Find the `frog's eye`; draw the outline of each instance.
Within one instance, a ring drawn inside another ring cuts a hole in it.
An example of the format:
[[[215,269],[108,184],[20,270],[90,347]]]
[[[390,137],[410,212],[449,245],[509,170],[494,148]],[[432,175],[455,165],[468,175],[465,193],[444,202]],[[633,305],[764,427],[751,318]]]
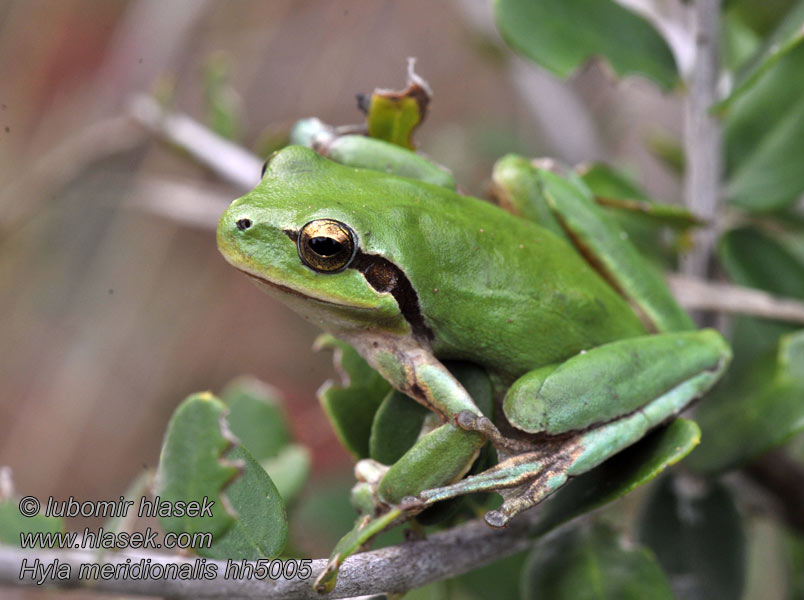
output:
[[[353,231],[345,224],[332,219],[319,219],[308,223],[302,227],[297,240],[298,253],[303,263],[310,268],[316,271],[326,273],[334,273],[342,271],[350,264],[357,251],[356,237]]]

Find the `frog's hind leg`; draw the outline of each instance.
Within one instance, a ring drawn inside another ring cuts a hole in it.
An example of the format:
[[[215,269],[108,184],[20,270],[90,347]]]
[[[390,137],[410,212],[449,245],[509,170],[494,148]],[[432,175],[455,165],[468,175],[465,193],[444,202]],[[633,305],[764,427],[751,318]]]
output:
[[[650,430],[673,418],[704,393],[718,380],[729,361],[730,353],[725,341],[714,331],[664,334],[619,340],[578,355],[560,365],[541,368],[525,375],[512,386],[504,402],[505,415],[517,428],[536,435],[532,442],[538,448],[505,459],[492,469],[449,485],[421,492],[418,497],[426,504],[471,492],[504,490],[505,501],[500,508],[487,514],[486,520],[492,525],[504,526],[510,518],[542,500],[562,486],[569,478],[585,473],[641,438]]]
[[[483,491],[497,491],[503,495],[504,501],[500,508],[486,513],[485,519],[490,526],[505,527],[511,518],[540,502],[563,486],[570,478],[589,471],[607,459],[640,439],[649,431],[679,414],[697,394],[700,382],[693,380],[683,383],[632,414],[586,431],[547,442],[544,449],[512,456],[501,462],[493,468],[450,485],[423,491],[417,497],[424,505],[469,493]]]

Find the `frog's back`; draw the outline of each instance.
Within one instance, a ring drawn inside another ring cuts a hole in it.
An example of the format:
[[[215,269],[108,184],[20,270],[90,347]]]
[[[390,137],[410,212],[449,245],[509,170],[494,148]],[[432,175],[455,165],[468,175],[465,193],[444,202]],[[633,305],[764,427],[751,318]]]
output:
[[[644,334],[645,329],[627,302],[564,241],[544,228],[514,216],[489,203],[424,184],[381,175],[376,179],[386,194],[370,186],[362,188],[369,196],[394,199],[372,203],[364,196],[367,211],[360,218],[364,251],[383,255],[400,267],[417,293],[420,311],[434,336],[433,347],[439,357],[473,360],[510,379],[538,366],[558,362],[578,352],[617,339]]]

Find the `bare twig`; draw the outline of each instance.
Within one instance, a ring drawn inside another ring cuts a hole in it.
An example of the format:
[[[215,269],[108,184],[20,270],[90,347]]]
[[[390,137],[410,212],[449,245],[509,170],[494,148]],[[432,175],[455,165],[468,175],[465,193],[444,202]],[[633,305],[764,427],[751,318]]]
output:
[[[776,297],[763,291],[726,283],[712,282],[679,274],[670,274],[667,279],[674,296],[685,308],[693,310],[708,310],[726,313],[742,314],[800,323],[804,323],[804,302],[792,299]]]
[[[698,0],[691,5],[696,53],[693,67],[688,83],[688,93],[685,99],[685,160],[684,192],[686,205],[696,216],[709,223],[718,223],[717,215],[720,202],[721,152],[721,134],[719,121],[709,113],[710,107],[717,101],[718,61],[718,31],[720,23],[720,0]],[[682,271],[690,276],[707,277],[717,232],[713,226],[703,228],[696,233],[694,249],[682,261]]]
[[[125,594],[166,596],[176,598],[296,598],[300,599],[343,598],[364,594],[399,593],[445,578],[455,576],[527,548],[533,543],[531,537],[537,516],[534,510],[515,520],[511,528],[493,529],[479,519],[434,535],[429,538],[352,556],[342,564],[336,587],[330,594],[320,595],[313,590],[312,581],[325,568],[326,560],[320,559],[312,561],[312,575],[309,579],[269,580],[226,578],[226,562],[207,560],[207,564],[216,564],[217,576],[213,579],[162,579],[158,578],[90,580],[78,579],[80,564],[98,562],[96,553],[85,550],[29,552],[9,547],[0,547],[0,584],[35,585],[30,576],[20,580],[20,571],[24,558],[30,566],[37,557],[43,565],[53,564],[56,559],[71,566],[71,579],[64,581],[47,579],[45,585],[59,587],[86,587],[97,591]],[[105,554],[101,562],[115,565],[150,559],[151,564],[193,563],[195,559],[174,556],[127,552]]]
[[[217,135],[198,122],[183,114],[169,114],[150,96],[141,94],[133,96],[129,104],[129,112],[135,120],[157,136],[185,150],[198,162],[208,167],[224,180],[246,190],[253,188],[259,181],[262,161],[253,154],[239,146]]]

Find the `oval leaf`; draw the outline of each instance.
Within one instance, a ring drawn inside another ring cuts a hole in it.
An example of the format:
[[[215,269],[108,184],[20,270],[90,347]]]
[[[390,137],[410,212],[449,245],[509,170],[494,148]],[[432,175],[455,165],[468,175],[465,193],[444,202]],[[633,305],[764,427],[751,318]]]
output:
[[[719,103],[716,107],[718,111],[726,111],[733,102],[743,94],[750,90],[752,86],[758,82],[762,76],[776,65],[778,61],[804,40],[804,2],[799,1],[784,18],[774,31],[757,51],[738,72],[731,92],[727,98]]]
[[[731,379],[729,383],[703,402],[695,415],[704,433],[704,443],[690,458],[689,465],[699,472],[712,473],[742,465],[770,449],[785,442],[804,428],[804,331],[782,337],[776,352],[767,355]]]
[[[277,390],[255,378],[243,376],[229,383],[221,395],[228,409],[227,420],[231,432],[237,437],[240,445],[248,449],[249,453],[258,461],[274,457],[290,442],[290,432],[281,407],[281,396]]]
[[[391,388],[390,384],[377,372],[348,344],[337,339],[330,335],[323,335],[316,340],[315,349],[334,349],[334,365],[341,378],[340,385],[330,380],[320,388],[317,395],[342,445],[357,458],[367,458],[369,454],[369,441],[374,415]]]
[[[666,90],[673,88],[678,80],[675,60],[665,40],[646,20],[610,0],[496,0],[495,9],[497,24],[506,42],[519,52],[559,76],[566,78],[594,56],[605,57],[618,75],[638,74],[648,78]]]
[[[369,444],[371,458],[387,465],[391,465],[401,458],[413,445],[420,435],[425,418],[429,412],[427,408],[419,404],[398,390],[392,390],[386,397],[374,417]]]
[[[237,512],[237,517],[231,527],[221,536],[215,537],[211,546],[196,548],[197,553],[203,556],[220,559],[251,560],[277,557],[285,546],[288,530],[284,504],[270,477],[244,447],[238,446],[228,454],[228,458],[242,461],[246,464],[244,471],[226,490],[226,495],[231,505]]]
[[[220,535],[233,524],[234,518],[227,509],[220,493],[238,474],[238,467],[222,457],[232,446],[233,440],[225,429],[225,408],[222,402],[207,392],[189,396],[175,411],[169,423],[162,447],[157,474],[157,493],[162,502],[174,506],[179,502],[213,502],[212,516],[182,516],[166,515],[160,516],[160,522],[165,531],[190,533],[207,532],[215,536]]]
[[[785,54],[774,67],[737,100],[732,105],[725,119],[725,140],[727,181],[725,190],[730,202],[747,210],[765,212],[784,208],[794,203],[804,191],[804,171],[800,167],[800,158],[804,152],[804,136],[799,132],[804,131],[804,105],[800,100],[804,91],[804,44],[799,44]]]
[[[302,490],[309,476],[311,465],[311,457],[309,449],[301,444],[289,444],[282,449],[276,457],[264,460],[260,463],[274,483],[285,503],[289,504],[295,500]]]

